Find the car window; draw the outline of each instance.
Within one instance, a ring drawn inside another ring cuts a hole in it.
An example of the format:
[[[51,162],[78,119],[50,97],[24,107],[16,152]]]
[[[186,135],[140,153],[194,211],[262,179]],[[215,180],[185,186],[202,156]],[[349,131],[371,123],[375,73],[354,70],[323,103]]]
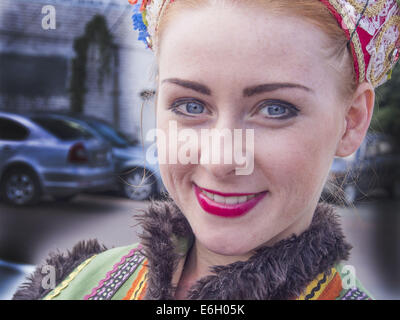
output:
[[[66,140],[89,139],[94,138],[94,136],[86,129],[78,123],[67,119],[56,118],[46,117],[33,117],[30,119],[49,132],[53,135],[62,140]]]
[[[27,138],[29,131],[26,127],[19,123],[13,120],[4,118],[0,118],[0,140],[15,141],[21,141]]]
[[[94,129],[104,138],[112,144],[112,145],[120,147],[126,147],[131,144],[126,137],[124,137],[122,133],[119,132],[111,126],[102,122],[98,121],[88,121],[88,124]]]

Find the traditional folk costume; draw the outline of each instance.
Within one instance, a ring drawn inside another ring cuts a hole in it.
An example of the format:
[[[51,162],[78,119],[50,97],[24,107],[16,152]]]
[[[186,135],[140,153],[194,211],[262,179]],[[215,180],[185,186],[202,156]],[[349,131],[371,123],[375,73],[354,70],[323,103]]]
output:
[[[185,217],[172,200],[153,202],[141,216],[141,224],[144,230],[141,243],[109,249],[99,245],[97,241],[79,242],[67,256],[60,254],[50,256],[45,263],[56,267],[57,285],[54,290],[44,290],[42,283],[43,276],[39,267],[32,276],[29,283],[15,294],[14,299],[40,299],[51,300],[58,299],[67,300],[74,299],[97,300],[107,299],[126,300],[157,299],[167,300],[174,299],[174,272],[180,275],[188,252],[194,239],[192,231]],[[225,300],[274,299],[325,300],[371,299],[371,295],[365,290],[352,272],[343,262],[348,258],[351,247],[346,241],[339,224],[338,217],[331,205],[320,203],[317,207],[311,224],[307,230],[301,234],[283,240],[270,247],[261,248],[247,261],[242,261],[223,266],[214,266],[213,274],[198,281],[191,289],[188,296],[189,299]]]
[[[44,289],[42,282],[44,276],[39,267],[23,286],[14,294],[14,299],[84,299],[88,300],[111,299],[139,300],[144,299],[174,299],[175,289],[194,238],[193,233],[186,219],[171,198],[164,201],[152,202],[140,218],[144,232],[141,242],[123,247],[108,249],[95,241],[79,242],[67,255],[52,254],[45,263],[56,268],[56,289]],[[248,260],[221,266],[214,266],[212,275],[202,278],[189,290],[188,299],[275,299],[326,300],[371,299],[371,295],[366,291],[352,273],[352,268],[345,265],[351,246],[346,242],[339,223],[339,219],[332,206],[320,202],[317,207],[309,228],[299,235],[294,235],[269,247],[262,247]],[[358,82],[368,81],[376,88],[390,78],[391,72],[399,57],[400,0],[320,0],[333,15],[346,34],[353,57]],[[157,47],[156,31],[162,14],[173,0],[129,0],[134,6],[133,22],[135,29],[139,31],[139,39],[143,40],[150,49]]]

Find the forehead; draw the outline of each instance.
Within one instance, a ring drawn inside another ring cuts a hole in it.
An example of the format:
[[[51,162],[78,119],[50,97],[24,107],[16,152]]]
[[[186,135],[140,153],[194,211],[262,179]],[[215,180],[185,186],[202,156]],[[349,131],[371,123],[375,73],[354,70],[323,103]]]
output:
[[[326,70],[327,59],[323,53],[327,39],[324,33],[311,24],[294,16],[280,17],[270,14],[265,9],[223,7],[225,8],[206,8],[198,10],[184,11],[174,15],[174,19],[169,22],[163,33],[160,46],[159,64],[160,78],[174,76],[202,80],[216,81],[230,79],[231,83],[267,81],[290,81],[297,80],[310,86],[315,86],[326,78]]]

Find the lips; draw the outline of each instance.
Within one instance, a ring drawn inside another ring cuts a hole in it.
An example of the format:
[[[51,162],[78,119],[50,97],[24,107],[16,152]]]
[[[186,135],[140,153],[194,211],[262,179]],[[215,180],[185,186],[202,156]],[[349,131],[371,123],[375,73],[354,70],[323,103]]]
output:
[[[259,193],[224,193],[208,189],[202,188],[193,183],[194,192],[199,203],[203,210],[211,214],[228,218],[239,217],[249,212],[267,193],[267,190]]]

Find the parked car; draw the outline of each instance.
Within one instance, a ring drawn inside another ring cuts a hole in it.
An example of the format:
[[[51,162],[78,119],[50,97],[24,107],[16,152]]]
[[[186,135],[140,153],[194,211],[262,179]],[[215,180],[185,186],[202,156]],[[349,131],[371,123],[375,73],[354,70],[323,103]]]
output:
[[[14,205],[23,205],[34,204],[40,200],[42,195],[49,195],[58,200],[68,200],[78,193],[85,191],[108,189],[114,180],[112,157],[110,145],[94,135],[83,126],[59,116],[33,113],[23,114],[0,112],[0,194],[2,199]]]
[[[136,201],[146,200],[152,197],[156,197],[161,196],[166,190],[161,179],[158,164],[149,163],[146,158],[147,146],[142,147],[141,143],[131,140],[104,120],[89,116],[83,115],[79,115],[68,113],[60,114],[71,121],[76,121],[82,125],[86,125],[92,129],[112,146],[112,152],[114,164],[114,170],[116,178],[113,190],[116,190],[123,196]]]
[[[400,186],[400,154],[399,145],[389,136],[378,133],[368,133],[360,147],[355,153],[348,157],[344,158],[335,158],[332,165],[330,173],[329,181],[325,186],[323,194],[323,199],[334,200],[339,193],[346,203],[352,203],[366,198],[379,189],[385,190],[390,197],[394,197],[398,194],[398,190]]]

